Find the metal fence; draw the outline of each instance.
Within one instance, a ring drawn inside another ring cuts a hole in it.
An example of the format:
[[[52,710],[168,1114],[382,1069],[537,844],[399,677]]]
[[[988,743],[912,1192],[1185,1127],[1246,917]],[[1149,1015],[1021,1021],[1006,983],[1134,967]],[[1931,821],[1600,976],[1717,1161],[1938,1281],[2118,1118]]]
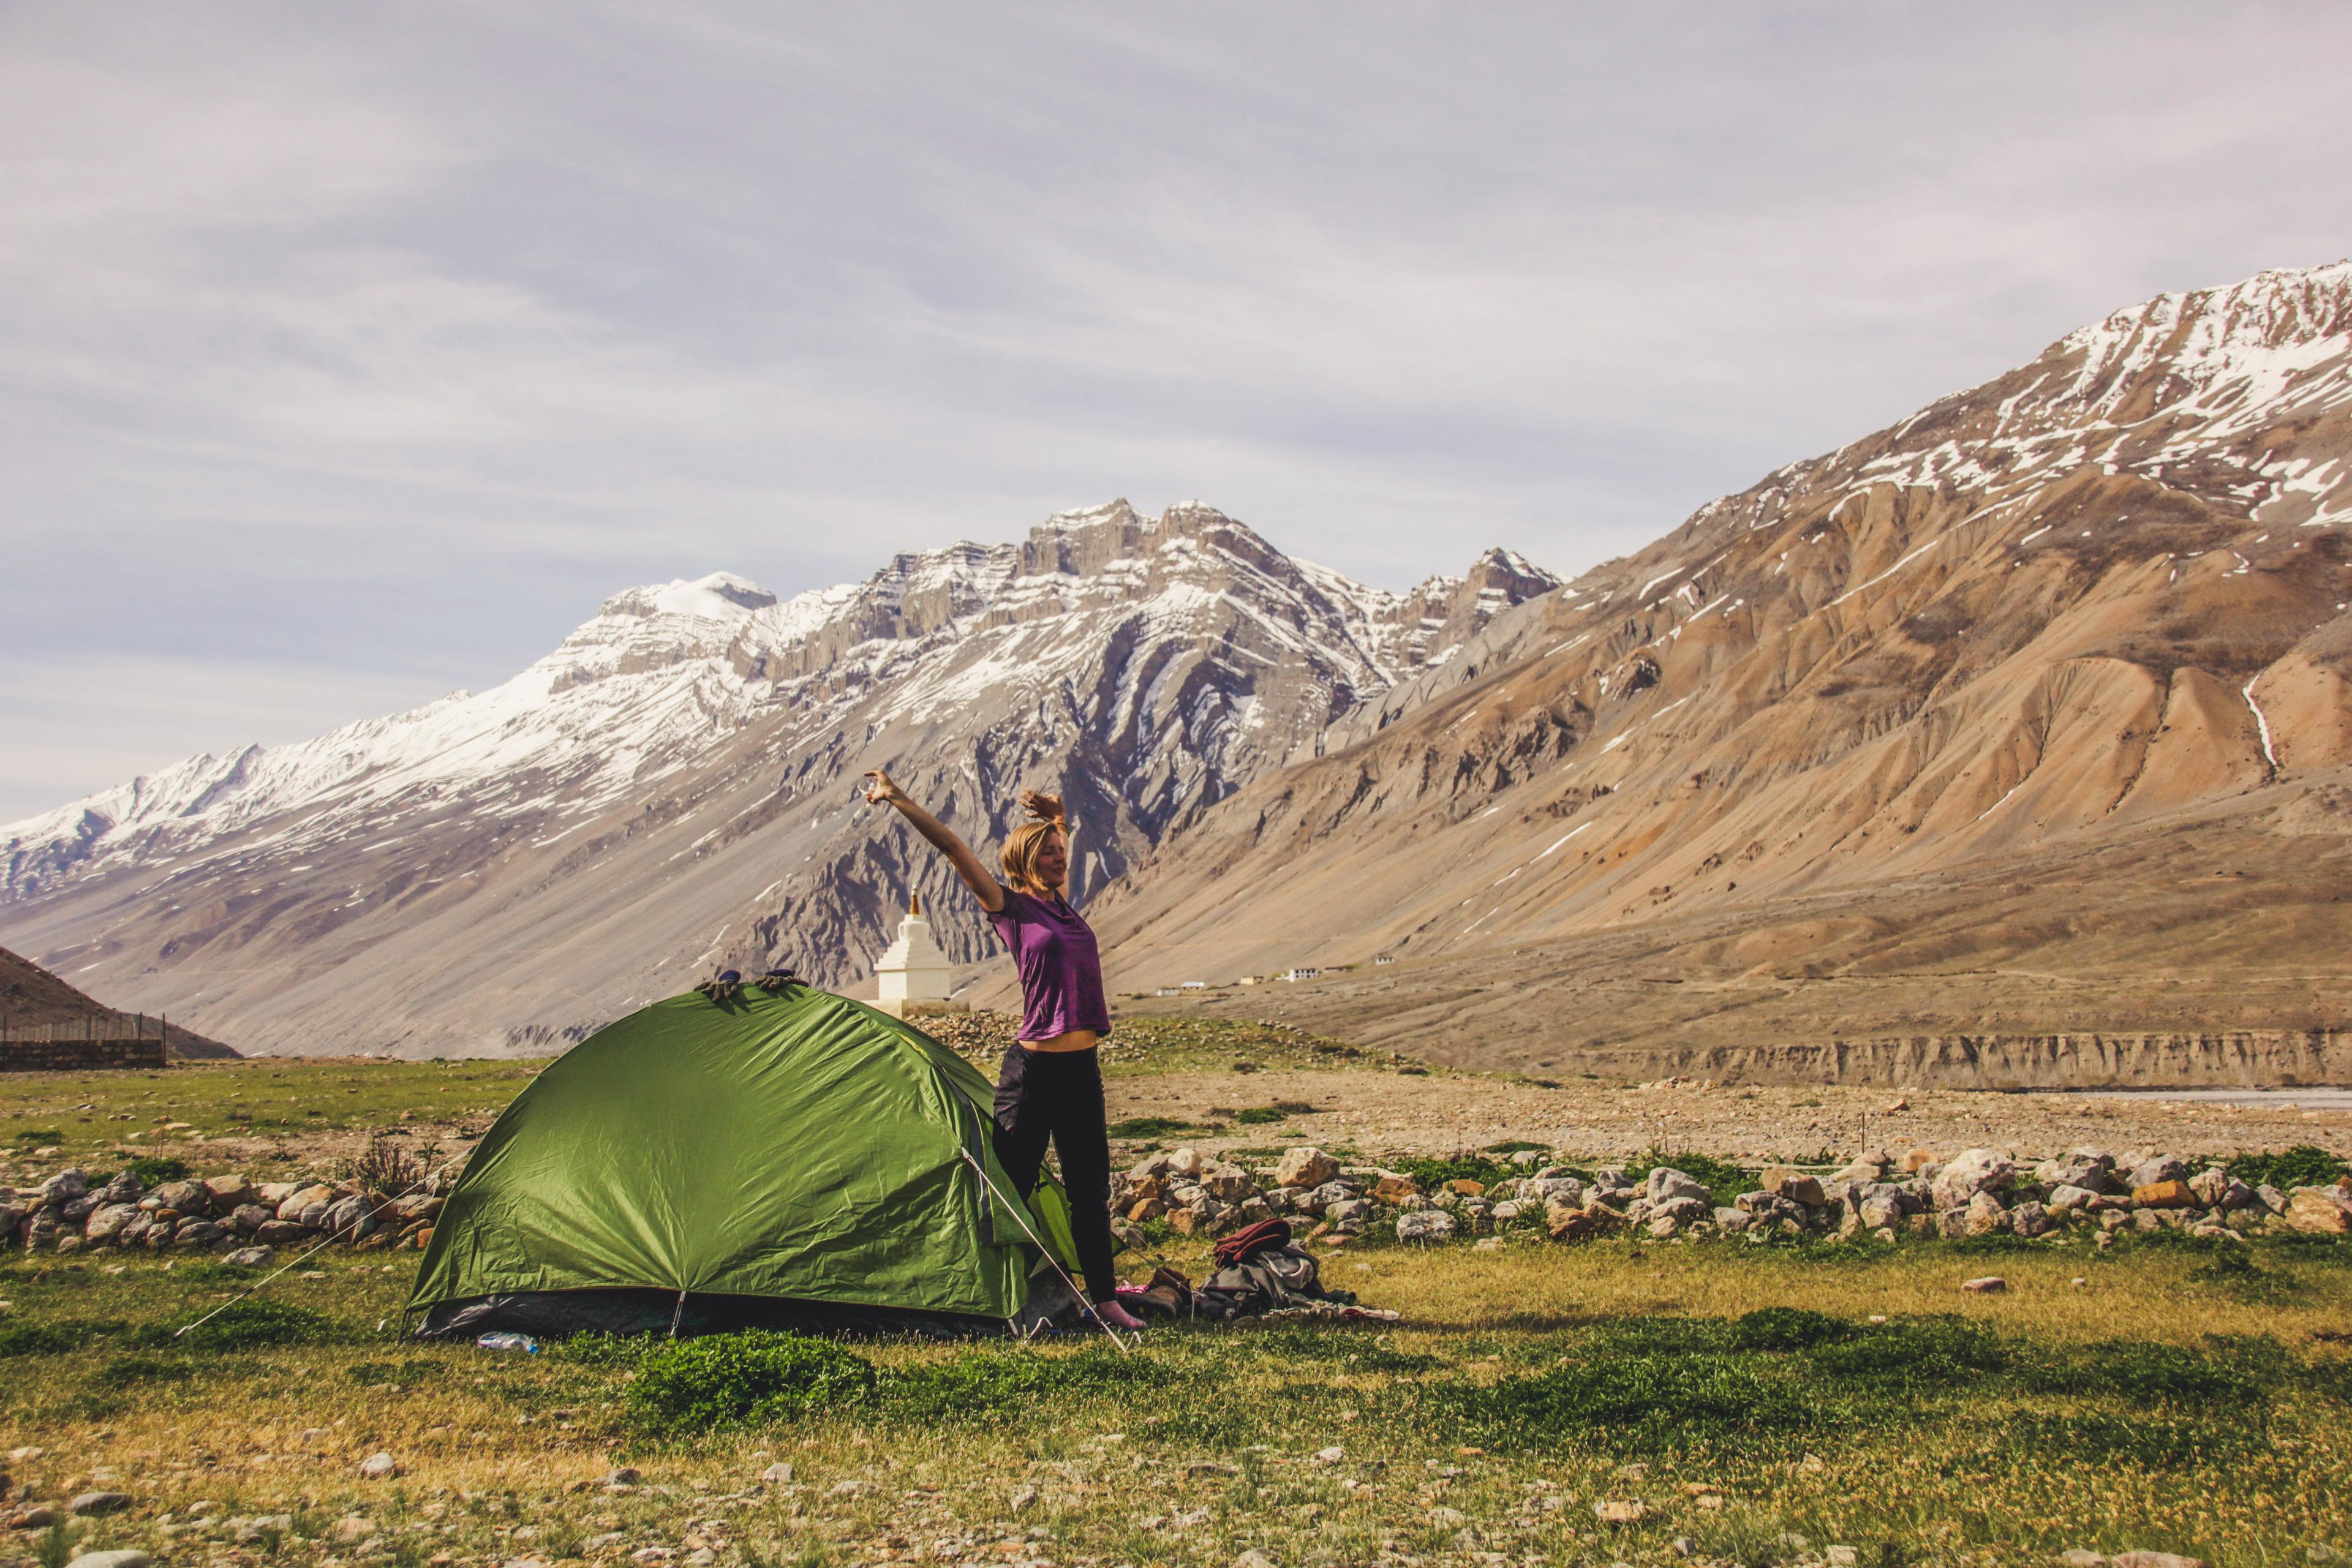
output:
[[[168,1018],[163,1016],[104,1011],[65,1020],[29,1022],[0,1012],[0,1045],[158,1042],[168,1044]]]

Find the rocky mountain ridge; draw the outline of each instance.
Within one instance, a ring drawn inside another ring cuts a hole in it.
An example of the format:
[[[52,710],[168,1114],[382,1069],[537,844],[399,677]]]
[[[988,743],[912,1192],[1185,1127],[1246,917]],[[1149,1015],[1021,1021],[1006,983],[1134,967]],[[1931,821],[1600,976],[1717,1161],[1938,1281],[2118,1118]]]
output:
[[[2352,262],[2151,300],[2061,339],[2032,363],[1704,508],[1655,544],[1496,618],[1453,660],[1360,706],[1300,748],[1299,759],[1170,837],[1093,911],[1122,986],[1392,961],[1284,990],[1285,1017],[1345,1037],[1485,1065],[1564,1067],[1588,1056],[1725,1050],[1840,1039],[2342,1028],[2352,1008],[2341,966],[2352,866]],[[1224,913],[1234,886],[1252,889],[1249,921]]]
[[[782,600],[730,574],[627,590],[511,681],[299,743],[194,759],[0,832],[0,928],[26,948],[262,1050],[398,1048],[415,1054],[551,1048],[719,963],[789,965],[827,984],[856,984],[908,891],[946,892],[944,867],[854,797],[858,773],[882,765],[983,846],[1005,831],[1022,786],[1067,789],[1080,824],[1079,886],[1108,883],[1170,828],[1274,766],[1346,710],[1448,658],[1497,613],[1555,582],[1507,551],[1488,551],[1466,574],[1392,595],[1284,554],[1243,524],[1194,502],[1147,519],[1123,501],[1052,518],[1020,542],[901,554],[870,578]],[[944,900],[938,935],[951,957],[976,962],[992,941],[962,900]]]

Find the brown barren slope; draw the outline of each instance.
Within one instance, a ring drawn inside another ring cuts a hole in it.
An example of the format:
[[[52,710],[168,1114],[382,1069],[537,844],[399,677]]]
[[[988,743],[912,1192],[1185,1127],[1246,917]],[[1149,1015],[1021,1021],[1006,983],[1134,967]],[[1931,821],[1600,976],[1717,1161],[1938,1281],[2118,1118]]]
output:
[[[108,1019],[116,1013],[57,976],[8,950],[0,947],[0,1019],[12,1026],[47,1026],[78,1024],[86,1019]],[[175,1027],[170,1037],[170,1054],[175,1058],[215,1059],[235,1058],[240,1053],[194,1032]]]
[[[1465,1063],[1561,1067],[1605,1055],[1615,1068],[1774,1076],[1948,1074],[1986,1082],[2214,1076],[2344,1080],[2352,849],[2352,264],[2150,301],[2069,337],[2021,369],[1704,509],[1661,542],[1502,616],[1455,661],[1324,737],[1319,754],[1244,790],[1169,839],[1092,910],[1122,989],[1311,965],[1368,967],[1213,1004]]]

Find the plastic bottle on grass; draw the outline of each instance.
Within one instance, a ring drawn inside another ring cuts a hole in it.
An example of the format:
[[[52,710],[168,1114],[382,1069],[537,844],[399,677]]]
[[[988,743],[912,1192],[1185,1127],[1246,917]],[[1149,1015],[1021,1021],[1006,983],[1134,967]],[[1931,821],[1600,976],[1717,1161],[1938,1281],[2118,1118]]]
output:
[[[494,1331],[482,1334],[475,1342],[478,1347],[496,1351],[512,1351],[519,1350],[528,1352],[536,1352],[539,1348],[534,1339],[525,1334],[508,1331]]]

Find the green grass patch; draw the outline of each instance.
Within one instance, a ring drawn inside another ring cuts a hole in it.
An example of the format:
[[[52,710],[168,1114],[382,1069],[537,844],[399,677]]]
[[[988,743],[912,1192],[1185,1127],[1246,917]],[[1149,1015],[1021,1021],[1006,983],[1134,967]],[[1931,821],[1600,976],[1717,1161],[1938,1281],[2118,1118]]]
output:
[[[1517,1178],[1524,1173],[1505,1162],[1482,1155],[1467,1155],[1446,1159],[1412,1158],[1393,1162],[1390,1167],[1415,1179],[1425,1190],[1433,1191],[1453,1181],[1464,1179],[1474,1180],[1489,1188],[1505,1180]]]
[[[120,1320],[58,1320],[29,1322],[0,1328],[0,1359],[63,1353],[81,1349],[94,1341],[121,1334],[127,1325]]]
[[[1235,1123],[1242,1125],[1258,1126],[1276,1123],[1286,1120],[1286,1113],[1274,1106],[1243,1108],[1234,1113],[1233,1119]]]
[[[1998,1334],[1986,1325],[1955,1316],[1897,1317],[1885,1324],[1862,1324],[1851,1338],[1811,1347],[1807,1353],[1815,1369],[1829,1377],[1907,1395],[1963,1384],[2008,1369],[2011,1353]]]
[[[1163,1360],[1147,1353],[1125,1353],[1097,1342],[1068,1354],[1046,1354],[1029,1348],[977,1351],[946,1360],[893,1371],[881,1384],[882,1406],[894,1415],[922,1422],[1010,1415],[1031,1408],[1050,1407],[1076,1397],[1100,1393],[1129,1394],[1176,1383],[1180,1374]]]
[[[2315,1145],[2300,1144],[2280,1152],[2239,1154],[2226,1163],[2222,1168],[2231,1175],[2251,1185],[2268,1184],[2285,1192],[2298,1186],[2330,1184],[2352,1172],[2346,1161]]]
[[[864,1358],[831,1342],[756,1330],[663,1343],[643,1357],[624,1404],[637,1426],[653,1434],[684,1437],[733,1426],[787,1422],[814,1412],[835,1411],[869,1401],[877,1384],[874,1366]]]
[[[1507,1378],[1488,1387],[1464,1386],[1447,1392],[1438,1400],[1484,1445],[1509,1451],[1542,1450],[1567,1442],[1591,1441],[1620,1450],[1694,1447],[1735,1447],[1820,1426],[1832,1415],[1827,1404],[1801,1379],[1743,1356],[1685,1352],[1612,1357],[1568,1363],[1533,1376]]]
[[[1145,1116],[1127,1119],[1109,1125],[1107,1134],[1113,1140],[1139,1140],[1155,1139],[1203,1131],[1202,1124],[1161,1116]]]
[[[179,1324],[149,1324],[131,1333],[131,1343],[144,1348],[166,1348],[210,1353],[234,1353],[288,1344],[327,1342],[349,1337],[333,1321],[312,1310],[266,1299],[256,1298],[234,1302],[179,1332]]]
[[[189,1179],[193,1173],[186,1163],[177,1158],[164,1157],[139,1157],[129,1160],[124,1168],[149,1188],[166,1183]]]
[[[140,1355],[122,1355],[110,1360],[92,1373],[89,1382],[95,1387],[111,1391],[142,1385],[191,1381],[200,1373],[198,1364],[190,1361]]]

